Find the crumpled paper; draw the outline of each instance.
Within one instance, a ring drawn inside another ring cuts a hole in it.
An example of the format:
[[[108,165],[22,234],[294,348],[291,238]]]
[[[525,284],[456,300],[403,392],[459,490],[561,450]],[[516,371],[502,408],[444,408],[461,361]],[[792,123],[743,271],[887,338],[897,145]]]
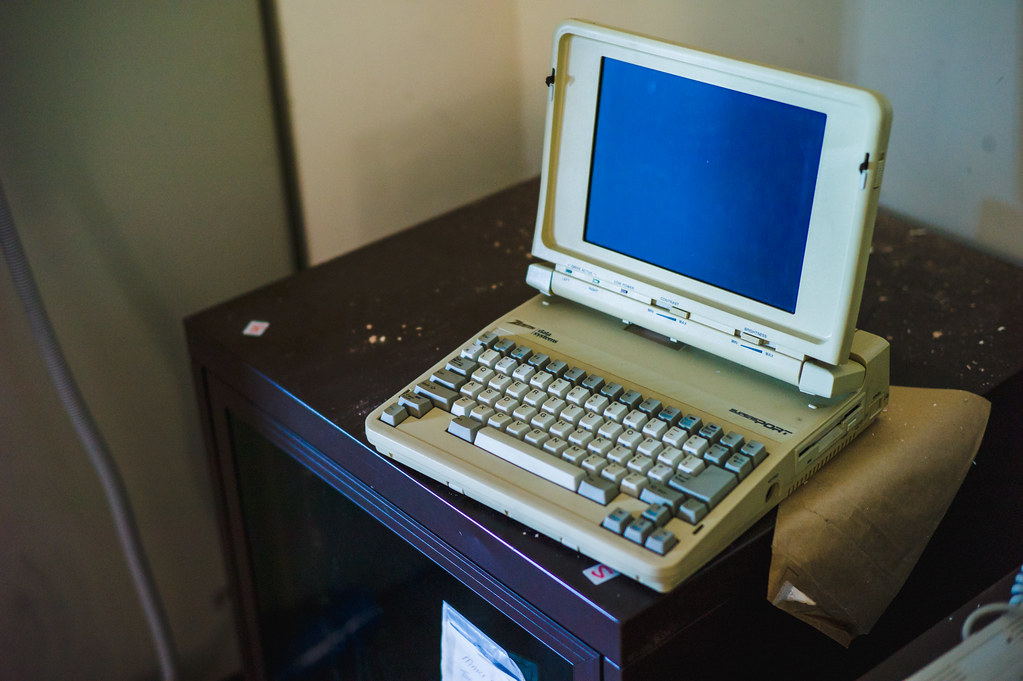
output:
[[[773,542],[767,597],[775,606],[810,624],[846,647],[857,636],[868,632],[901,589],[960,486],[979,447],[991,408],[988,400],[964,391],[892,387],[888,406],[875,423],[801,487],[779,505]]]

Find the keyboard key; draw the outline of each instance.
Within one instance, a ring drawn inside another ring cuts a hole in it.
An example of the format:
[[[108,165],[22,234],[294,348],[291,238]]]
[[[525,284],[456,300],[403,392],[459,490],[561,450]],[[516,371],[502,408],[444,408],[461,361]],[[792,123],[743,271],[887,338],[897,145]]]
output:
[[[685,455],[676,468],[678,472],[686,475],[695,475],[702,471],[706,466],[706,464],[702,458],[691,455]]]
[[[664,446],[661,442],[653,438],[647,437],[637,445],[637,454],[652,458],[656,458]]]
[[[446,369],[467,377],[475,370],[478,365],[473,359],[463,356],[462,356],[451,359],[446,365]]]
[[[523,399],[523,403],[538,409],[549,397],[545,391],[535,388],[527,393]]]
[[[724,468],[736,474],[740,481],[746,478],[753,469],[752,459],[741,454],[733,454],[724,464]]]
[[[638,410],[634,409],[628,413],[622,422],[625,427],[640,431],[649,419],[648,415]]]
[[[606,419],[612,420],[618,423],[622,423],[630,410],[627,406],[619,402],[615,402],[607,407],[604,411],[603,414]]]
[[[759,465],[767,457],[768,453],[763,444],[757,441],[749,441],[740,449],[740,453],[752,459],[754,466]]]
[[[538,428],[547,431],[557,422],[557,418],[551,414],[542,411],[537,414],[530,420],[530,424],[535,428]]]
[[[400,396],[398,401],[407,411],[409,415],[418,418],[422,418],[433,408],[434,404],[430,398],[411,391],[407,391]]]
[[[635,390],[627,390],[619,396],[618,401],[631,409],[635,409],[638,404],[642,402],[643,396]]]
[[[610,400],[605,396],[598,393],[594,393],[588,398],[582,406],[588,411],[598,414],[603,414],[604,410],[610,405]]]
[[[660,450],[657,456],[658,462],[673,468],[677,468],[682,461],[688,456],[678,449],[674,447],[667,446]]]
[[[512,372],[512,378],[521,382],[528,382],[531,377],[537,372],[536,368],[528,364],[521,364]]]
[[[460,391],[461,394],[475,400],[476,398],[486,387],[483,383],[478,382],[474,380],[471,380],[463,385]]]
[[[462,349],[460,353],[460,357],[467,359],[473,362],[476,362],[478,358],[487,348],[478,344],[473,344]]]
[[[655,416],[659,419],[665,422],[670,426],[674,426],[681,420],[681,412],[677,407],[669,406],[664,408]]]
[[[474,444],[492,454],[556,484],[573,491],[579,489],[581,481],[585,479],[585,474],[581,468],[574,466],[560,458],[543,452],[522,442],[507,434],[485,426],[477,434]]]
[[[540,408],[544,412],[548,413],[556,417],[559,417],[562,411],[569,406],[568,403],[561,399],[556,397],[552,397],[545,401],[544,401]]]
[[[596,413],[591,412],[587,412],[580,420],[579,427],[595,433],[604,423],[604,419]]]
[[[617,486],[620,486],[624,479],[629,473],[625,468],[617,464],[608,464],[601,472],[601,477],[611,481]]]
[[[634,451],[622,445],[617,445],[611,449],[606,456],[611,462],[622,465],[626,465],[635,455]]]
[[[528,364],[532,366],[538,370],[542,370],[550,361],[549,355],[542,353],[535,353],[527,359]]]
[[[524,421],[528,423],[535,417],[538,412],[537,408],[525,404],[521,405],[512,412],[512,416],[517,419]]]
[[[655,417],[660,411],[663,405],[662,405],[661,401],[654,398],[647,398],[638,405],[637,409],[645,413],[651,417]]]
[[[474,440],[478,431],[484,427],[482,423],[465,416],[457,416],[449,422],[446,428],[447,432],[468,442],[472,443]]]
[[[591,395],[590,391],[580,385],[570,390],[564,399],[570,403],[582,407]]]
[[[602,505],[606,505],[619,495],[618,488],[609,480],[596,476],[587,476],[579,483],[577,493]]]
[[[493,345],[493,349],[503,355],[506,355],[514,348],[515,344],[512,340],[505,338],[501,338]]]
[[[456,391],[468,381],[467,377],[456,372],[446,369],[435,371],[431,376],[431,380],[443,386]]]
[[[452,406],[451,413],[455,416],[467,416],[477,404],[475,401],[465,396],[461,396],[458,400],[456,400]]]
[[[660,440],[664,434],[669,429],[669,425],[665,422],[655,418],[647,422],[642,429],[643,434],[648,437]]]
[[[655,464],[654,459],[643,455],[637,455],[628,461],[626,465],[630,470],[644,475],[648,473]]]
[[[619,436],[624,432],[624,428],[619,424],[613,421],[605,420],[605,422],[598,428],[597,433],[598,436],[603,437],[614,442],[616,442]]]
[[[518,345],[509,353],[509,357],[513,358],[518,362],[525,362],[532,356],[533,350],[527,346]]]
[[[492,348],[494,344],[501,338],[494,332],[486,332],[477,338],[476,343],[477,344],[485,348]]]
[[[699,435],[708,440],[711,444],[715,444],[720,440],[724,433],[723,428],[716,424],[712,424],[708,423],[699,430]]]
[[[480,365],[470,376],[471,380],[483,385],[487,385],[492,378],[497,374],[492,368]]]
[[[547,430],[554,436],[566,439],[575,430],[576,426],[570,422],[560,419]]]
[[[694,476],[676,475],[670,479],[668,484],[676,489],[705,503],[711,510],[726,497],[727,493],[737,486],[738,482],[736,475],[716,466],[708,466],[705,470]]]
[[[500,353],[491,348],[483,352],[478,359],[478,363],[484,367],[493,369],[494,367],[503,357]]]
[[[561,453],[561,458],[566,461],[576,466],[581,466],[583,460],[591,454],[585,450],[575,445],[571,445]]]
[[[546,390],[550,395],[564,400],[573,388],[571,383],[561,378],[553,379],[551,383],[547,386]]]
[[[422,381],[415,386],[414,391],[419,394],[430,399],[436,406],[449,412],[454,402],[460,396],[457,392],[434,381]]]
[[[681,448],[686,453],[702,458],[709,448],[709,444],[707,440],[697,435],[694,435],[687,439],[683,444]]]
[[[742,435],[733,431],[723,436],[718,443],[729,448],[734,453],[738,452],[742,447],[746,443]]]
[[[642,491],[650,482],[647,477],[638,473],[629,473],[622,481],[620,487],[622,492],[634,497],[639,497]]]
[[[706,516],[708,510],[706,505],[702,502],[693,498],[687,498],[680,506],[676,512],[678,517],[694,525],[696,524]]]
[[[644,489],[640,495],[640,500],[650,504],[662,504],[668,506],[675,513],[685,498],[684,494],[679,491],[666,486],[660,483],[652,483]]]
[[[487,425],[498,430],[504,431],[513,421],[512,417],[502,413],[496,413],[487,418]]]
[[[603,385],[604,385],[605,381],[602,377],[595,375],[590,375],[583,379],[580,385],[592,393],[600,390]]]
[[[642,516],[653,523],[657,527],[663,527],[673,516],[672,510],[667,506],[660,504],[653,504],[643,511]]]
[[[680,420],[678,424],[679,427],[687,431],[691,434],[696,434],[703,425],[702,420],[698,417],[692,414],[688,414]]]
[[[666,445],[678,448],[681,448],[684,443],[691,435],[685,430],[676,426],[672,426],[663,434],[661,439]]]
[[[577,426],[586,412],[581,408],[575,405],[570,405],[561,412],[560,418],[570,422]]]
[[[546,391],[555,379],[551,374],[544,372],[538,372],[529,379],[529,384],[533,387]]]
[[[586,372],[582,369],[578,367],[572,367],[563,374],[563,378],[574,386],[578,386],[586,376]]]
[[[662,463],[656,463],[646,474],[651,481],[666,484],[669,479],[673,476],[675,472],[673,468]]]
[[[644,546],[648,549],[660,555],[664,555],[674,547],[679,542],[675,534],[665,528],[658,528],[651,533],[644,542]]]
[[[482,423],[486,423],[490,417],[497,413],[493,408],[483,404],[479,404],[471,410],[469,414],[469,417]]]
[[[504,395],[491,405],[498,411],[505,414],[511,414],[521,405],[520,402],[507,395]]]
[[[506,427],[505,432],[513,437],[520,440],[524,438],[525,436],[532,428],[529,424],[521,420],[513,420],[513,422]]]
[[[624,537],[638,544],[643,545],[649,535],[656,529],[653,523],[644,518],[637,518],[627,526],[623,534]]]
[[[621,535],[625,529],[634,519],[631,513],[621,507],[617,507],[606,516],[602,523],[603,527],[617,534]]]
[[[594,435],[584,428],[577,428],[571,433],[570,433],[567,439],[571,443],[584,448],[594,439]]]
[[[640,443],[645,439],[641,432],[630,428],[622,433],[618,440],[618,445],[626,447],[635,452]]]
[[[618,399],[618,398],[624,391],[623,385],[616,383],[608,383],[600,388],[600,393],[613,401]]]
[[[732,455],[731,451],[725,446],[718,444],[713,444],[705,453],[703,457],[705,461],[714,465],[723,467],[725,463]]]
[[[495,374],[488,382],[488,387],[493,389],[503,394],[514,381],[511,377],[501,374]]]
[[[570,446],[570,443],[560,438],[552,437],[544,442],[542,448],[548,453],[560,457],[563,452]]]
[[[523,438],[523,441],[527,444],[539,447],[551,437],[545,430],[533,427]]]
[[[545,371],[555,377],[561,377],[569,368],[566,362],[559,359],[557,360],[553,360],[544,367]]]
[[[408,413],[404,406],[397,403],[393,403],[384,409],[380,417],[380,420],[389,425],[396,426],[408,417]]]
[[[529,385],[525,382],[519,381],[513,381],[507,388],[505,391],[505,395],[521,402],[524,397],[531,389]]]
[[[614,446],[612,442],[606,439],[598,437],[589,442],[586,446],[586,450],[605,458]]]
[[[504,397],[503,393],[493,388],[488,387],[478,394],[475,401],[490,407],[494,407],[498,401]]]

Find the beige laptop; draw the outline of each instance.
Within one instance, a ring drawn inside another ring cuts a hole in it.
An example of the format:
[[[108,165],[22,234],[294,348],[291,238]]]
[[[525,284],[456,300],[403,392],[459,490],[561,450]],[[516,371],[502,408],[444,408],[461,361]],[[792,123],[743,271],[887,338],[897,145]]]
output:
[[[366,420],[367,438],[383,453],[657,590],[667,591],[695,572],[857,436],[885,406],[888,395],[888,342],[855,329],[890,127],[890,110],[884,97],[863,89],[732,59],[579,21],[567,21],[555,31],[538,216],[527,280],[541,294],[507,313],[402,387]]]

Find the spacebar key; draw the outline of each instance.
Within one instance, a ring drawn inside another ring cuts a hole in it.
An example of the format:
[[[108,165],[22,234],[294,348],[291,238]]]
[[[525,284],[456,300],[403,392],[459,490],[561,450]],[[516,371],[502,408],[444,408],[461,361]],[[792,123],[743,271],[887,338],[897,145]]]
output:
[[[585,471],[581,468],[532,446],[492,427],[484,427],[477,434],[473,444],[496,456],[574,492],[585,475]]]

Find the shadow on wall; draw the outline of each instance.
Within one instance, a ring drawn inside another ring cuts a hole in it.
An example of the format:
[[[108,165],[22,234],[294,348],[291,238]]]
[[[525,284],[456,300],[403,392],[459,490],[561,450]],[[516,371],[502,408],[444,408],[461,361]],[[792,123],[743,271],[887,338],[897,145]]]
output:
[[[1023,263],[1023,3],[1018,0],[966,5],[949,0],[926,3],[888,3],[881,0],[864,0],[846,5],[849,41],[843,48],[845,59],[842,78],[882,91],[890,98],[895,113],[881,202],[887,206],[1006,259]]]

